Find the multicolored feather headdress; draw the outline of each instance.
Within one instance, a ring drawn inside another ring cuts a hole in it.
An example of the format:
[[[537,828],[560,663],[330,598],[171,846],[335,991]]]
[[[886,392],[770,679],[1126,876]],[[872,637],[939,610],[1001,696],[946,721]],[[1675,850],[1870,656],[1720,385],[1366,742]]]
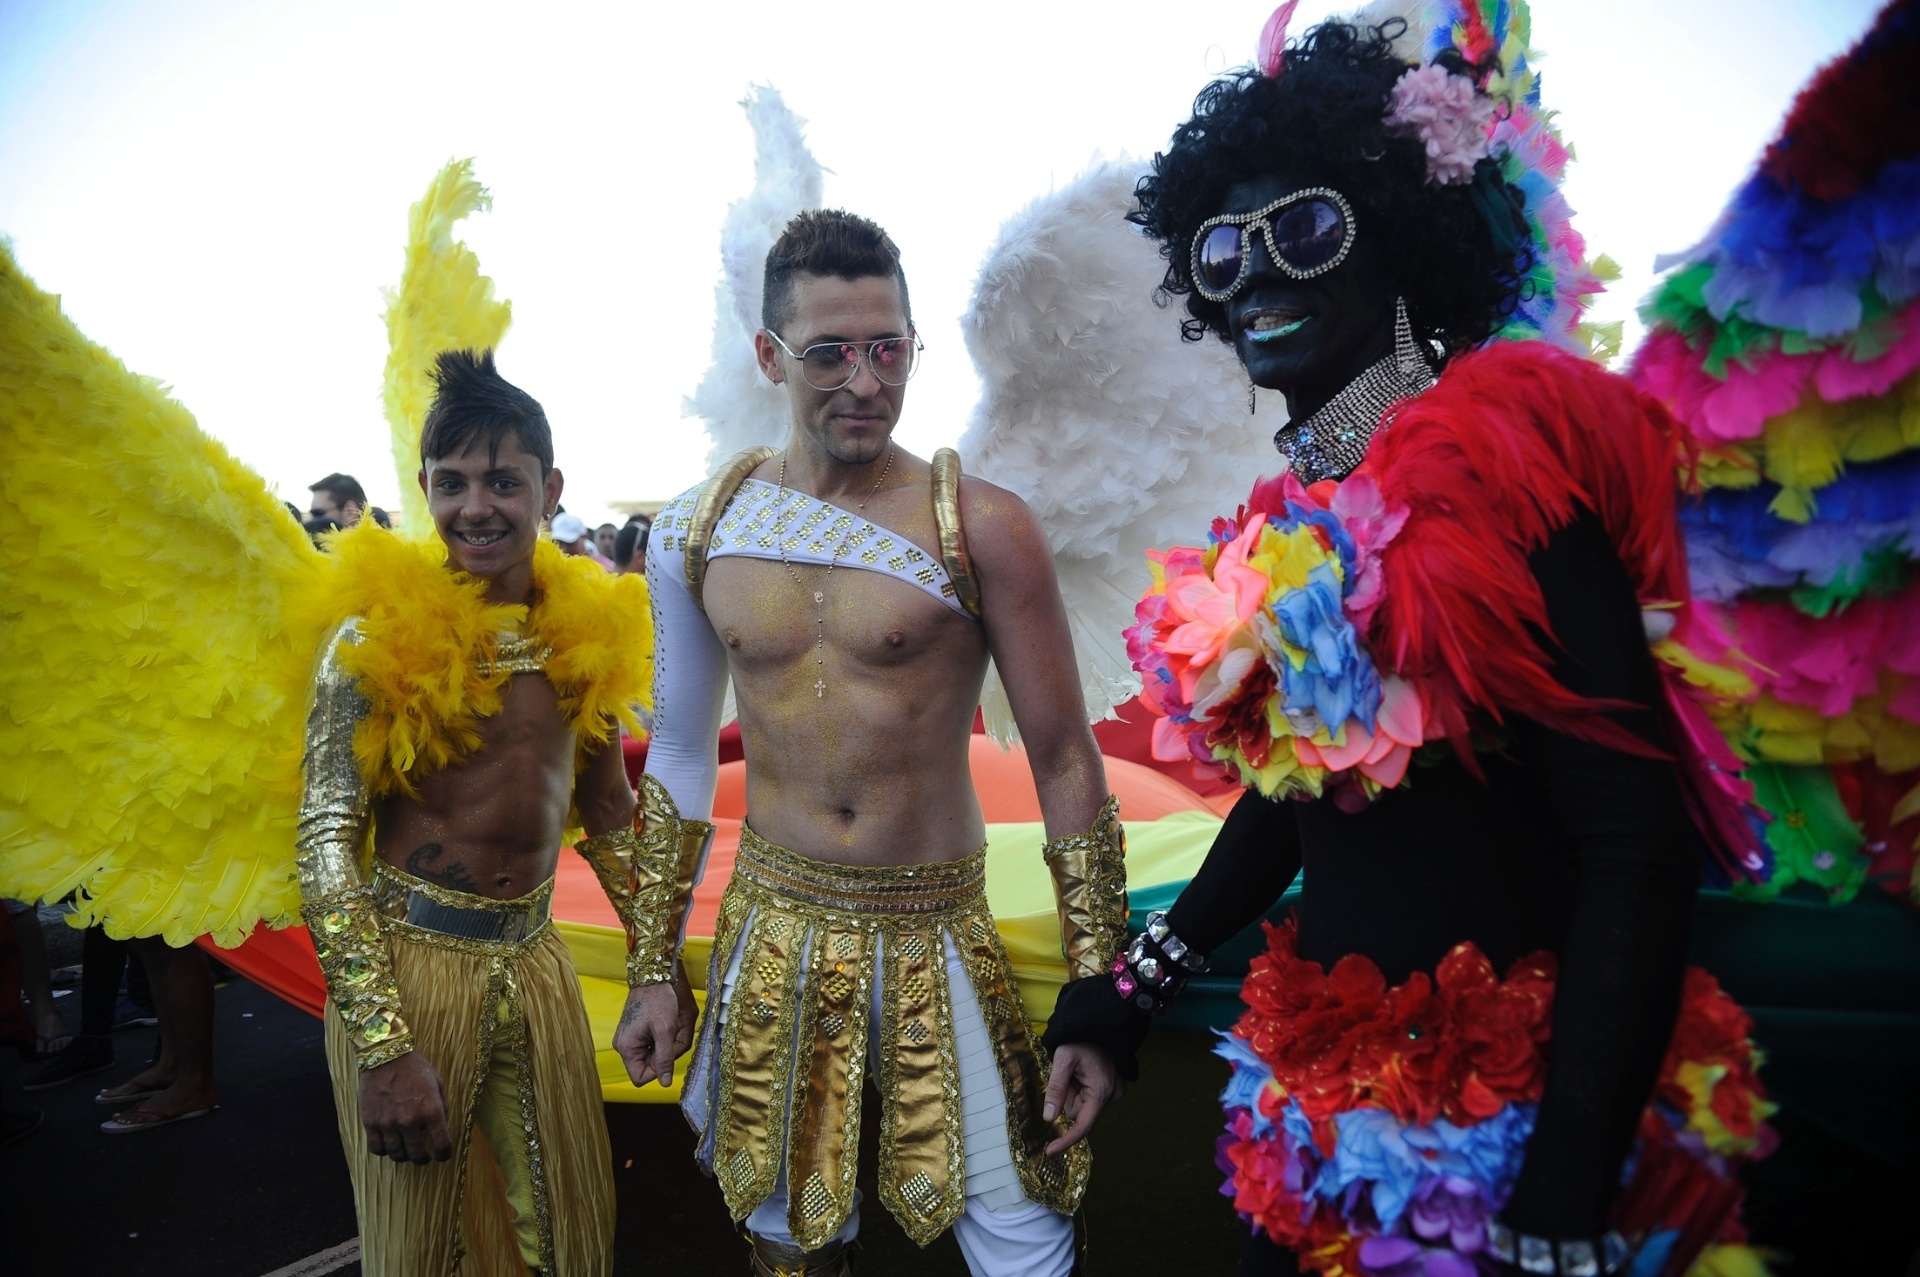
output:
[[[1619,351],[1622,325],[1585,322],[1589,299],[1619,275],[1618,267],[1603,255],[1590,260],[1561,189],[1570,152],[1542,103],[1530,40],[1530,9],[1524,0],[1382,0],[1352,17],[1359,26],[1393,29],[1396,18],[1406,27],[1393,42],[1410,67],[1395,85],[1385,118],[1390,130],[1416,137],[1426,149],[1429,183],[1448,185],[1472,183],[1481,159],[1491,159],[1499,175],[1523,193],[1534,262],[1520,305],[1494,340],[1542,339],[1604,360]],[[1269,18],[1259,42],[1255,65],[1266,75],[1285,74],[1285,32],[1298,0],[1287,0]],[[1469,77],[1435,61],[1451,49],[1474,71]]]

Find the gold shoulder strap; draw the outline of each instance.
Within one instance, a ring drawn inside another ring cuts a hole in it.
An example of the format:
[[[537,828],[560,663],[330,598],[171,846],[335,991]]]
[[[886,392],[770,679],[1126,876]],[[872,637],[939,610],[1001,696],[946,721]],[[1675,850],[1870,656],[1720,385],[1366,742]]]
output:
[[[684,542],[684,554],[686,583],[696,605],[703,607],[703,590],[709,540],[714,527],[734,494],[755,468],[778,453],[773,447],[761,446],[742,451],[712,476],[701,489]]]
[[[981,617],[980,589],[967,552],[957,490],[962,469],[960,456],[952,448],[941,448],[935,452],[931,463],[934,513],[937,525],[942,561],[955,588],[956,596],[969,614],[977,620]]]

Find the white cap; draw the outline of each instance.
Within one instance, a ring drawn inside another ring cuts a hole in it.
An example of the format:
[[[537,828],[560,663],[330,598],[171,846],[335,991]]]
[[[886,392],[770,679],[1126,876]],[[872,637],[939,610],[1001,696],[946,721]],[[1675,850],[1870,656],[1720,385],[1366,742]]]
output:
[[[564,512],[552,519],[551,530],[553,539],[558,542],[569,543],[580,540],[588,535],[588,529],[583,519],[570,512]]]

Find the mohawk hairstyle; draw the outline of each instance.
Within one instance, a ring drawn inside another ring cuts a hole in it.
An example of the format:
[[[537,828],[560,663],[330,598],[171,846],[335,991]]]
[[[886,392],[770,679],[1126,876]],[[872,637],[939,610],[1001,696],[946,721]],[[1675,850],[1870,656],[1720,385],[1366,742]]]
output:
[[[476,440],[484,440],[495,455],[502,438],[511,435],[521,449],[540,460],[543,475],[552,469],[554,456],[550,427],[541,405],[530,395],[505,380],[496,369],[492,351],[453,350],[436,357],[434,374],[437,391],[422,428],[420,447],[422,465],[431,459],[455,455]]]
[[[1219,212],[1229,188],[1278,170],[1299,173],[1338,190],[1355,205],[1358,234],[1377,238],[1418,338],[1438,344],[1449,357],[1490,338],[1519,304],[1533,257],[1522,192],[1502,178],[1497,159],[1481,158],[1471,183],[1454,186],[1429,185],[1422,143],[1389,130],[1384,118],[1395,81],[1409,68],[1392,49],[1406,22],[1393,17],[1379,27],[1332,20],[1321,23],[1286,49],[1283,74],[1272,78],[1252,68],[1231,72],[1203,88],[1189,118],[1138,184],[1131,220],[1158,240],[1168,265],[1159,296],[1184,298],[1183,338],[1198,341],[1209,331],[1230,342],[1225,307],[1201,296],[1191,279],[1190,254],[1193,237],[1204,220]],[[1450,70],[1480,78],[1489,68],[1470,67],[1459,54],[1448,50],[1434,60]]]
[[[794,278],[801,274],[833,276],[845,280],[891,275],[898,283],[904,313],[912,319],[908,290],[897,246],[880,226],[870,220],[839,209],[805,210],[790,221],[767,256],[763,281],[762,326],[776,332],[791,319]]]

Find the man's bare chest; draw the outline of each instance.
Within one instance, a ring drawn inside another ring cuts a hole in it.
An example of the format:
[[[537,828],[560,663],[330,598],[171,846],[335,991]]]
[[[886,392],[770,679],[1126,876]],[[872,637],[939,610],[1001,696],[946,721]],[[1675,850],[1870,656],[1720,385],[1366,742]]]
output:
[[[710,562],[704,597],[708,619],[726,649],[730,665],[741,674],[784,668],[800,661],[812,661],[822,648],[862,666],[881,669],[927,661],[962,661],[985,650],[979,626],[913,586],[880,573],[840,565],[834,568],[745,557],[731,557]]]

